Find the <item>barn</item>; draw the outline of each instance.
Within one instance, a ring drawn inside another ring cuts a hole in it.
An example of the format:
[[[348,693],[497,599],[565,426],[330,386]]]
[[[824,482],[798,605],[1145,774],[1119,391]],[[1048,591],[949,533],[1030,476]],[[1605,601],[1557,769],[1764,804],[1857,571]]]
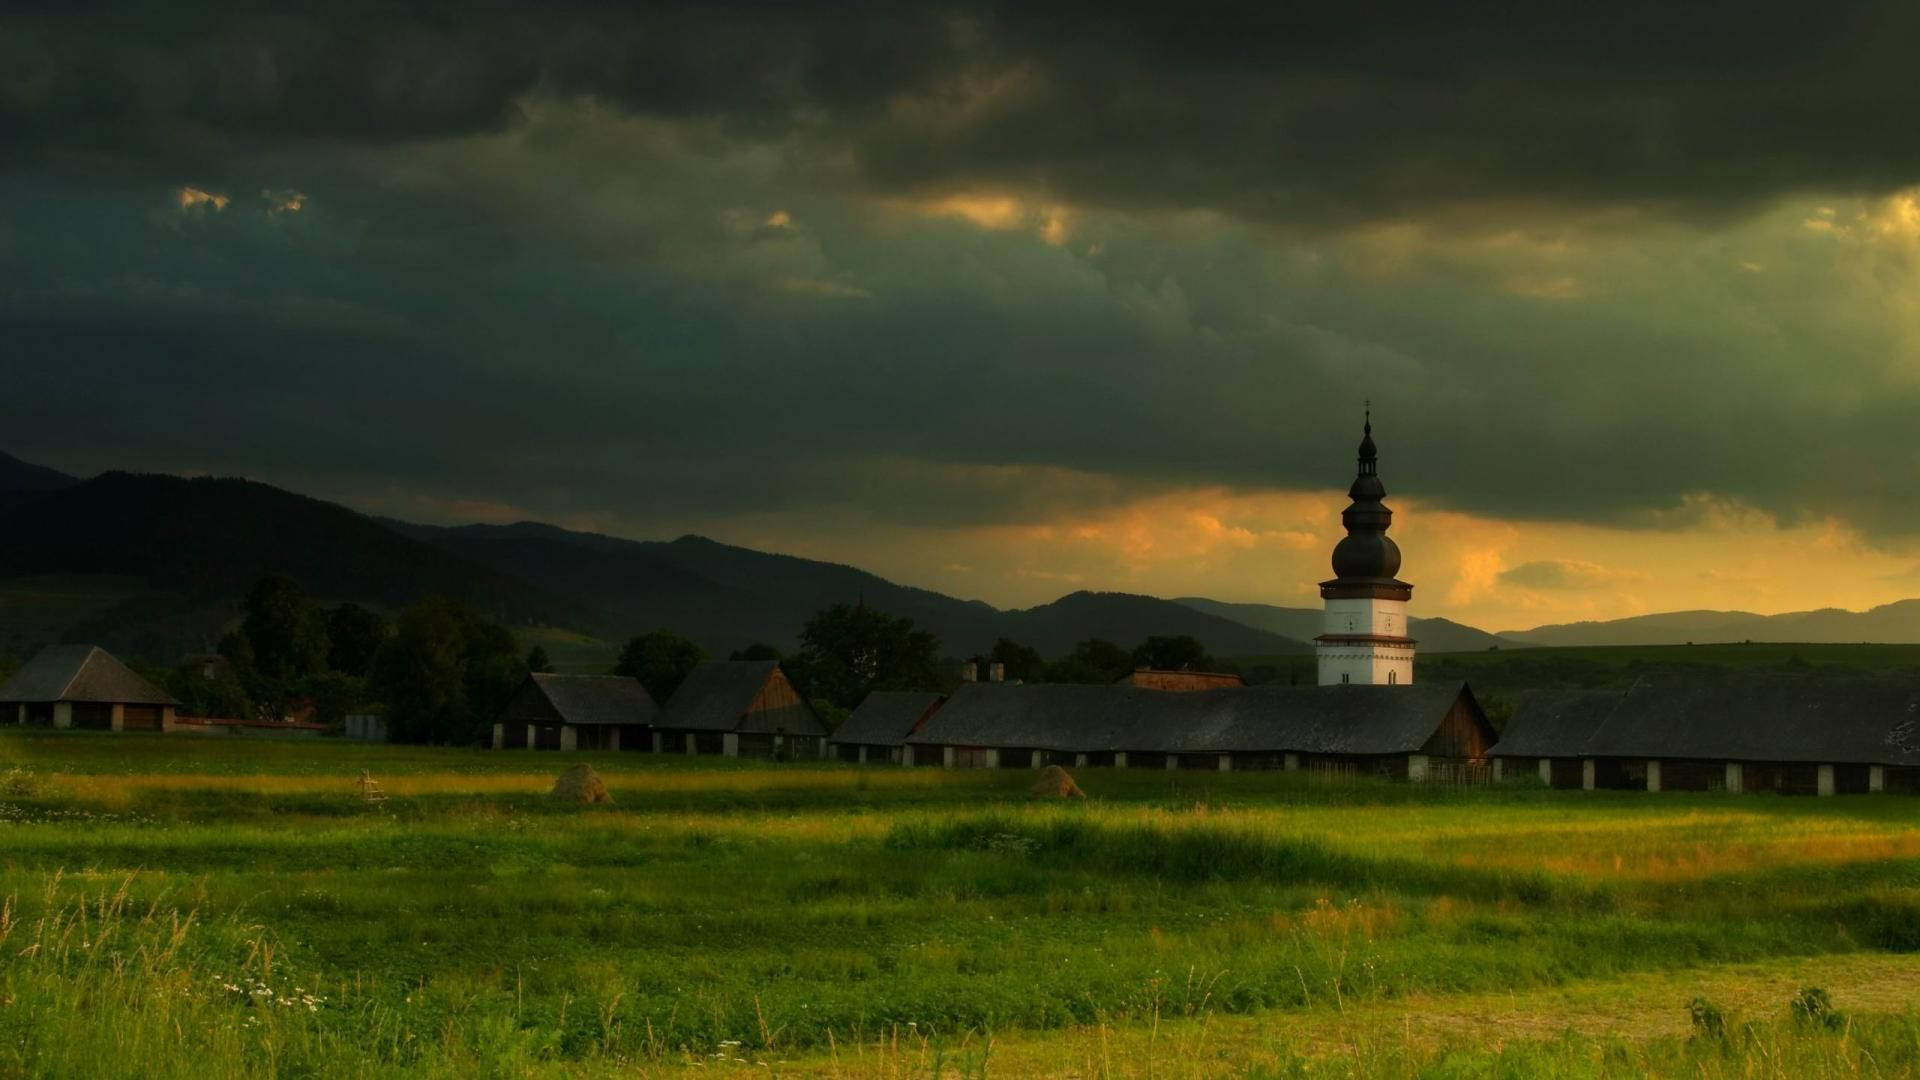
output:
[[[810,704],[800,696],[775,661],[718,661],[701,664],[686,679],[663,708],[656,728],[655,749],[664,752],[756,757],[773,760],[814,759],[823,756],[827,732]]]
[[[943,695],[933,692],[911,691],[873,691],[831,737],[832,754],[840,760],[851,762],[900,762],[905,741],[945,700]]]
[[[92,645],[59,645],[44,649],[0,686],[0,719],[21,724],[45,724],[53,727],[119,731],[164,731],[173,729],[178,702],[104,650]]]
[[[1284,769],[1421,781],[1485,770],[1494,734],[1467,684],[1287,686],[1262,686],[1170,693],[1125,684],[1009,686],[965,683],[906,740],[909,765],[937,754],[941,763],[958,766],[1024,767],[1048,764],[1219,770]]]
[[[1523,691],[1515,697],[1512,715],[1493,750],[1495,779],[1506,782],[1535,780],[1552,788],[1577,789],[1587,785],[1584,777],[1592,739],[1625,693],[1622,688],[1578,689],[1545,688]]]
[[[1557,787],[1659,791],[1768,792],[1815,795],[1920,790],[1920,680],[1904,677],[1718,673],[1643,677],[1624,690],[1596,693],[1585,699],[1545,696],[1520,701],[1494,753],[1506,775],[1509,761],[1522,773],[1525,761],[1549,760],[1550,782]]]
[[[584,750],[652,750],[652,729],[660,710],[637,677],[531,673],[504,707],[493,727],[493,745],[495,749]]]

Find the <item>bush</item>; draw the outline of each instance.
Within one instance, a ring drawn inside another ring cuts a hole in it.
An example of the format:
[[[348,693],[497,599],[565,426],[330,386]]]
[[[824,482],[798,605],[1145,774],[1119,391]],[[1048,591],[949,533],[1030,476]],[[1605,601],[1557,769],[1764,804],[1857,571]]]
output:
[[[1699,1041],[1726,1042],[1726,1025],[1723,1011],[1703,996],[1696,996],[1689,1004],[1688,1008],[1693,1040]]]
[[[1791,1000],[1791,1011],[1795,1021],[1803,1026],[1837,1030],[1844,1028],[1847,1022],[1845,1014],[1835,1009],[1827,991],[1818,987],[1805,987]]]

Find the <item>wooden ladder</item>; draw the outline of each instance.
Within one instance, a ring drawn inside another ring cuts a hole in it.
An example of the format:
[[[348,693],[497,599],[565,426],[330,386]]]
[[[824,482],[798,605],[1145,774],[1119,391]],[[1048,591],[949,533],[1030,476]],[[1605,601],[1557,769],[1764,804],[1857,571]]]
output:
[[[377,781],[373,778],[368,770],[363,770],[358,781],[359,794],[363,802],[375,803],[384,801],[388,798]]]

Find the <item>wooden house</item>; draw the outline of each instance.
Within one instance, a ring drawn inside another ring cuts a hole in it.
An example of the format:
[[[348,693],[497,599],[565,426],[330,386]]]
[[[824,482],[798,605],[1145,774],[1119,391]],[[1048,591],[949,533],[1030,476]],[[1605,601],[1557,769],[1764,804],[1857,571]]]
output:
[[[1163,691],[1192,691],[1240,687],[1246,684],[1239,674],[1149,669],[1142,668],[1129,673],[1117,681],[1122,684]]]
[[[651,750],[653,727],[660,710],[639,680],[633,677],[531,673],[509,701],[494,725],[493,746],[497,749],[582,750]]]
[[[66,728],[123,731],[164,731],[173,729],[178,701],[104,650],[92,645],[59,645],[44,649],[0,686],[0,721]]]
[[[776,760],[815,759],[823,756],[827,731],[810,704],[800,696],[775,661],[715,661],[702,664],[690,673],[662,710],[656,726],[655,749],[661,752],[757,757]]]
[[[1299,769],[1420,781],[1485,768],[1494,733],[1465,683],[1407,685],[1259,686],[1171,693],[1122,684],[1015,686],[965,683],[907,739],[903,762],[968,766],[1036,767],[1046,765],[1218,769]]]
[[[873,691],[831,737],[832,753],[840,760],[852,762],[900,762],[906,739],[926,721],[945,699],[940,693],[916,691]]]
[[[1920,681],[1909,677],[1843,677],[1731,672],[1706,675],[1647,676],[1620,690],[1523,694],[1494,753],[1503,777],[1534,775],[1563,788],[1748,792],[1821,795],[1920,790]]]

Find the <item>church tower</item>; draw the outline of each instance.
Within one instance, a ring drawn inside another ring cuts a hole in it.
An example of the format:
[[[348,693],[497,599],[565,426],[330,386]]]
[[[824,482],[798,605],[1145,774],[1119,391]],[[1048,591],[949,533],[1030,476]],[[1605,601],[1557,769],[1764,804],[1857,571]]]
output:
[[[1324,632],[1316,638],[1319,684],[1411,684],[1416,641],[1408,637],[1407,608],[1413,586],[1397,579],[1402,557],[1394,541],[1386,536],[1393,514],[1382,502],[1386,491],[1377,474],[1377,451],[1371,435],[1370,408],[1358,452],[1358,474],[1349,491],[1351,502],[1341,516],[1348,535],[1337,544],[1331,560],[1336,577],[1320,584],[1324,605]]]

